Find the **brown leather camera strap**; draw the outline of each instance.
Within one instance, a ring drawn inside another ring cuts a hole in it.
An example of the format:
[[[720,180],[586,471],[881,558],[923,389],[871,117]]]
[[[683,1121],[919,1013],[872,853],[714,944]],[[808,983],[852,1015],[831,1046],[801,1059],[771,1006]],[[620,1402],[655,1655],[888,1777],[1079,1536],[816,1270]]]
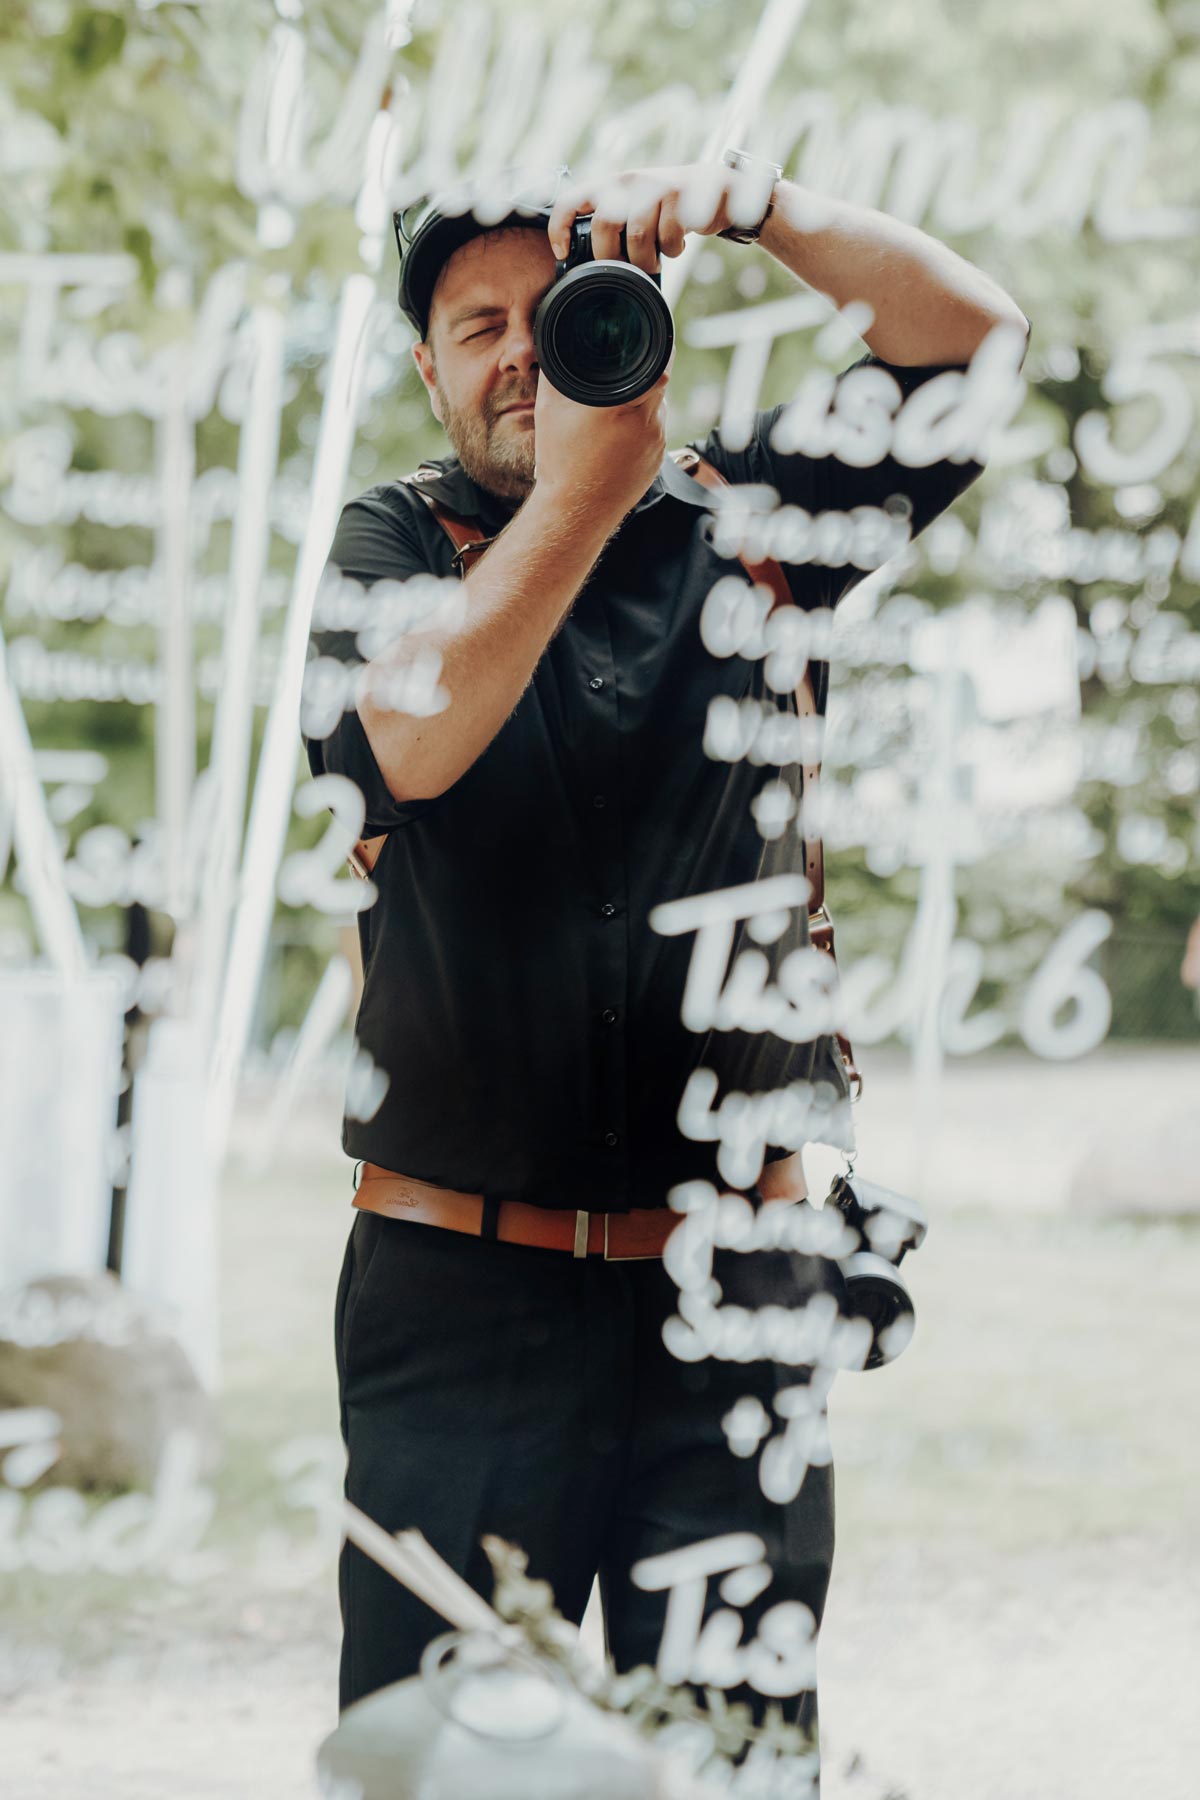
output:
[[[828,919],[824,904],[824,872],[822,840],[814,828],[812,835],[804,833],[805,873],[811,885],[809,903],[810,929]],[[751,562],[747,557],[738,557],[752,582],[765,584],[772,592],[773,606],[795,606],[781,563],[774,560]],[[728,481],[693,449],[670,452],[678,465],[710,489],[728,486]],[[798,718],[815,717],[817,712],[810,666],[806,660],[804,672],[795,690]],[[801,763],[805,811],[815,824],[820,761],[813,763]],[[832,949],[832,923],[828,921],[829,945],[822,943],[820,947]]]
[[[813,822],[813,831],[803,834],[806,875],[810,883],[808,928],[811,942],[836,961],[832,920],[825,904],[823,843],[815,827],[820,763],[801,763],[805,817]],[[425,503],[456,546],[452,562],[457,574],[465,576],[471,563],[494,541],[474,522],[452,512],[425,491],[415,473],[401,478]],[[752,582],[766,584],[773,596],[773,606],[794,604],[781,563],[771,559],[755,562],[739,557]],[[724,477],[692,448],[669,452],[679,466],[711,489],[729,485]],[[353,872],[365,879],[371,872],[388,834],[357,841],[348,859]],[[810,665],[806,662],[804,673],[795,690],[799,719],[817,715]],[[842,1033],[835,1034],[856,1098],[862,1087],[862,1076],[856,1066],[849,1041]]]
[[[808,930],[813,945],[827,952],[836,964],[833,922],[825,902],[823,847],[818,821],[818,791],[820,760],[812,763],[801,762],[803,807],[807,829],[802,833],[805,855],[805,873],[810,883]],[[773,596],[772,608],[795,605],[782,565],[776,560],[751,561],[748,557],[738,556],[752,582],[766,584]],[[690,447],[670,452],[678,465],[711,489],[730,485],[722,474]],[[803,674],[795,689],[798,716],[800,720],[817,715],[810,661],[806,660]],[[855,1063],[852,1048],[846,1035],[834,1033],[856,1098],[862,1091],[862,1076]]]

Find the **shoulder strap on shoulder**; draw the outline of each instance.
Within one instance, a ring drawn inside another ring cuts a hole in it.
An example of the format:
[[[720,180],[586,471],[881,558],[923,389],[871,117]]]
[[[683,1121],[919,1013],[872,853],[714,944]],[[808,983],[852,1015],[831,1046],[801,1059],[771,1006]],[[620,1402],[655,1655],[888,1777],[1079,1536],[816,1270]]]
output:
[[[754,562],[745,557],[739,557],[751,581],[767,585],[773,596],[773,606],[795,605],[783,569],[778,561],[770,559]],[[823,845],[819,837],[805,838],[806,873],[811,884],[810,914],[819,914],[824,906]],[[671,453],[678,464],[709,489],[716,489],[730,485],[725,477],[690,446]],[[816,714],[815,695],[808,664],[796,690],[798,714],[802,717]],[[820,767],[819,763],[802,765],[805,796],[815,793]]]
[[[452,512],[420,487],[421,468],[399,478],[424,502],[455,545],[453,564],[458,575],[465,575],[468,559],[478,556],[494,539],[486,536],[478,525]],[[349,854],[348,861],[353,873],[365,879],[370,875],[389,833],[358,840]]]
[[[455,545],[454,567],[457,574],[464,575],[468,559],[480,555],[499,533],[487,537],[478,524],[453,512],[423,489],[419,481],[421,470],[401,478],[424,502]]]

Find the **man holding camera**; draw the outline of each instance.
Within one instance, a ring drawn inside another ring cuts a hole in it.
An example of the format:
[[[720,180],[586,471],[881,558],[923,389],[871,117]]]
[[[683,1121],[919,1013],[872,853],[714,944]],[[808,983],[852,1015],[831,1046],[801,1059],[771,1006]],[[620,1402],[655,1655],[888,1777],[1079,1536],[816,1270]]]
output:
[[[459,574],[460,557],[427,500],[481,532],[484,548],[461,582],[461,607],[363,654],[351,632],[314,631],[313,653],[361,666],[351,705],[325,737],[305,736],[311,770],[346,773],[363,790],[379,900],[358,916],[365,980],[355,1035],[389,1080],[373,1118],[345,1120],[343,1147],[363,1164],[335,1309],[347,1496],[389,1531],[414,1525],[483,1594],[491,1587],[480,1538],[489,1531],[520,1545],[566,1616],[578,1622],[598,1574],[609,1651],[619,1669],[656,1661],[667,1599],[630,1575],[643,1559],[736,1532],[760,1537],[772,1575],[764,1590],[739,1596],[745,1643],[770,1607],[795,1600],[820,1624],[833,1550],[833,1468],[814,1465],[790,1502],[766,1500],[753,1456],[731,1452],[724,1423],[747,1398],[764,1409],[805,1371],[768,1360],[679,1362],[661,1333],[680,1296],[662,1265],[673,1186],[717,1179],[713,1145],[682,1134],[676,1116],[690,1073],[714,1070],[722,1092],[761,1093],[800,1081],[845,1097],[846,1072],[831,1035],[800,1044],[757,1030],[688,1031],[680,1019],[691,941],[657,934],[647,920],[659,902],[743,886],[804,867],[798,838],[759,831],[753,802],[773,770],[714,760],[701,748],[709,702],[722,694],[774,703],[759,661],[708,654],[697,621],[713,582],[742,566],[715,554],[701,527],[711,508],[705,489],[666,452],[669,363],[645,391],[620,404],[579,404],[540,376],[534,324],[588,215],[593,259],[626,259],[652,277],[692,232],[752,243],[836,302],[870,303],[867,364],[887,370],[904,398],[941,369],[964,369],[993,326],[1028,322],[989,278],[923,233],[863,207],[820,201],[756,158],[731,150],[722,165],[632,170],[597,191],[568,186],[489,225],[433,202],[401,243],[401,306],[419,334],[412,355],[454,454],[372,489],[344,509],[329,561],[364,587],[421,573]],[[856,466],[770,448],[782,405],[757,413],[746,449],[726,449],[715,429],[696,448],[731,482],[767,483],[809,512],[906,500],[915,536],[979,475],[979,462]],[[423,1646],[445,1625],[349,1543],[341,1556],[342,1706],[416,1670]],[[796,1305],[840,1282],[829,1259],[782,1250],[744,1258],[718,1249],[714,1269],[727,1303]],[[857,568],[799,565],[786,571],[797,606],[830,607],[861,577]],[[754,1205],[805,1196],[799,1153],[773,1145],[748,1195]],[[431,666],[450,704],[406,711],[394,698]],[[771,966],[808,935],[804,907],[761,952]],[[786,1715],[816,1731],[812,1687],[784,1701]],[[761,1715],[765,1698],[741,1681],[727,1691]],[[817,707],[824,711],[828,667],[816,665]],[[710,1581],[704,1617],[726,1604]]]

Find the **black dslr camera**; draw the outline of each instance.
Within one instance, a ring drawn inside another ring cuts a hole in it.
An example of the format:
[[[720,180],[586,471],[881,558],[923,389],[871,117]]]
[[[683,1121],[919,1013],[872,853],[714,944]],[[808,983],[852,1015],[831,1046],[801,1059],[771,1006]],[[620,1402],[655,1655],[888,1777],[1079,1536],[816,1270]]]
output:
[[[915,1307],[898,1267],[906,1252],[919,1248],[927,1233],[927,1219],[919,1203],[848,1172],[835,1179],[824,1204],[838,1207],[865,1247],[838,1261],[848,1289],[847,1300],[850,1316],[867,1320],[872,1329],[872,1345],[863,1369],[871,1370],[895,1359],[910,1342],[915,1326]]]
[[[661,273],[650,273],[623,259],[595,259],[591,243],[592,213],[574,218],[568,256],[556,263],[556,276],[535,314],[534,337],[539,370],[556,389],[574,401],[595,407],[629,404],[653,387],[669,363],[674,343],[673,318],[661,290]],[[441,268],[457,249],[487,229],[521,224],[545,231],[568,166],[563,164],[532,179],[512,169],[488,180],[470,181],[445,194],[415,201],[392,213],[400,259],[399,305],[421,339],[427,335],[433,294]],[[626,231],[621,230],[621,258],[627,258]]]
[[[661,273],[650,273],[625,260],[594,259],[591,241],[592,213],[574,219],[567,258],[558,262],[555,282],[539,304],[534,323],[534,344],[541,373],[567,398],[591,406],[613,406],[632,402],[653,387],[670,360],[675,338],[671,313],[661,291]],[[620,242],[622,257],[627,256],[626,232],[622,228]]]

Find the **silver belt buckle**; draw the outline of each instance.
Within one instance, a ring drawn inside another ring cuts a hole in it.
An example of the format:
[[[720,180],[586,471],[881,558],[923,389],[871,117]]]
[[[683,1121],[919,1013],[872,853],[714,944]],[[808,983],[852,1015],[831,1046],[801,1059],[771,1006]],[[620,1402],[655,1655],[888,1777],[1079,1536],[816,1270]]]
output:
[[[588,1255],[587,1244],[589,1229],[590,1213],[577,1209],[573,1253],[575,1258],[584,1258]],[[614,1261],[633,1260],[643,1260],[654,1252],[633,1253],[623,1256],[613,1255],[609,1248],[609,1212],[604,1212],[603,1252],[604,1260]]]

